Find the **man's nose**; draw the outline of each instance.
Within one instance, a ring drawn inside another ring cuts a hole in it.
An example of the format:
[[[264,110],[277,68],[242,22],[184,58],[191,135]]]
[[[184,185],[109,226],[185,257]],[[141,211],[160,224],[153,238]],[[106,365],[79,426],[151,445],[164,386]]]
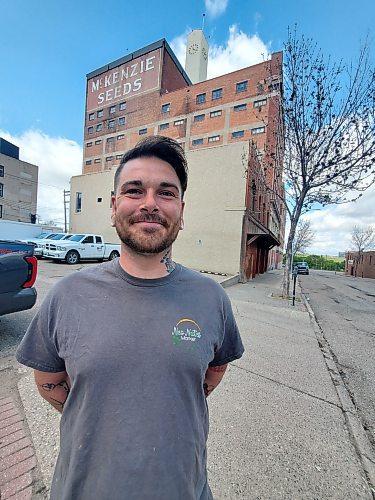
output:
[[[158,207],[156,195],[157,194],[152,191],[147,191],[142,201],[142,203],[140,209],[141,210],[152,212],[158,211]]]

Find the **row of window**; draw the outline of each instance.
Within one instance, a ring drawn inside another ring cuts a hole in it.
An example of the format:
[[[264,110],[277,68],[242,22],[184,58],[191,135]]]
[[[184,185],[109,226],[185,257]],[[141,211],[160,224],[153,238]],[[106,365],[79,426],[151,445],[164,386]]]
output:
[[[108,129],[115,128],[116,123],[115,119],[112,119],[107,121],[107,123]],[[118,118],[118,125],[121,126],[126,124],[126,116]],[[96,126],[96,132],[99,132],[103,130],[103,123],[98,123]],[[95,127],[91,126],[87,129],[89,135],[93,134],[94,128]]]
[[[108,162],[109,161],[113,161],[114,159],[119,160],[121,160],[123,156],[122,154],[118,154],[114,156],[108,156],[104,159]],[[99,164],[97,163],[101,163],[101,159],[100,158],[96,158],[95,160],[94,158],[94,163]],[[87,165],[91,165],[92,164],[92,160],[86,160],[85,164]]]
[[[232,132],[231,137],[235,139],[236,138],[240,138],[244,137],[245,131],[243,130],[238,130],[240,131],[236,131]],[[265,127],[259,127],[251,129],[251,134],[253,135],[260,134],[265,132]],[[216,135],[214,136],[208,137],[207,142],[209,143],[216,142],[220,141],[220,135]],[[199,139],[194,139],[192,140],[192,144],[193,146],[198,145],[200,145],[204,143],[204,139],[202,138],[197,138]]]
[[[106,142],[110,143],[115,141],[117,138],[117,140],[121,140],[124,139],[125,135],[123,134],[118,134],[116,138],[114,137],[110,137],[106,139]],[[95,139],[95,143],[91,142],[86,143],[86,147],[91,147],[94,145],[92,144],[99,145],[102,143],[102,140],[100,139],[96,140]]]
[[[253,108],[260,108],[268,103],[265,97],[264,99],[260,99],[253,102]],[[234,112],[246,111],[247,107],[247,103],[243,104],[240,104],[233,107]],[[218,117],[222,115],[222,110],[218,110],[210,112],[210,118]],[[194,122],[204,121],[205,117],[205,114],[194,115]],[[164,113],[170,110],[170,103],[162,105],[162,112]],[[118,125],[126,125],[126,117],[124,116],[118,119]],[[108,120],[107,124],[109,129],[115,127],[115,121],[114,119]],[[159,125],[159,130],[164,130],[169,128],[169,123],[164,123]],[[180,119],[173,122],[175,126],[183,125],[185,120],[184,119]],[[103,123],[98,123],[96,126],[96,131],[99,132],[103,130]],[[88,129],[88,133],[89,135],[93,134],[94,129],[91,125]],[[141,129],[139,135],[147,134],[147,129]],[[204,93],[199,95],[205,95]]]
[[[113,106],[109,107],[109,114],[112,114],[116,112],[117,108],[117,106],[115,105],[111,105]],[[102,109],[97,111],[96,112],[96,117],[99,118],[100,118],[104,116],[104,110]],[[123,102],[119,104],[119,110],[122,111],[126,109],[126,102]],[[89,121],[91,121],[95,119],[95,112],[93,112],[89,114]]]

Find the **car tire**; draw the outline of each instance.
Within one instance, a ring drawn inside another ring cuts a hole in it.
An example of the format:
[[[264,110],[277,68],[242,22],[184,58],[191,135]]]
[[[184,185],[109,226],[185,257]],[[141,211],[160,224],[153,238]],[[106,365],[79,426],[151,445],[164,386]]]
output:
[[[80,257],[78,252],[74,250],[69,250],[65,257],[65,262],[70,265],[78,264],[80,260]]]
[[[119,257],[120,255],[118,251],[112,251],[109,256],[108,259],[109,261],[114,260],[114,259]]]

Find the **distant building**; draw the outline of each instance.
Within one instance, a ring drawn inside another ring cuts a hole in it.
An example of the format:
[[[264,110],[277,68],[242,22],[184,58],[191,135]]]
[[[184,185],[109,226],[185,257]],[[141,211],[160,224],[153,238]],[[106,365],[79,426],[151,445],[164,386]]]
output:
[[[345,258],[346,254],[346,252],[339,252],[338,255],[338,257],[341,257]]]
[[[36,222],[37,199],[38,173],[38,166],[23,161],[19,159],[19,148],[13,144],[0,137],[0,219],[23,222]]]
[[[345,264],[345,274],[352,276],[366,278],[375,278],[375,251],[367,251],[362,253],[361,255],[357,252],[350,251],[346,253]]]
[[[151,135],[163,135],[176,139],[185,150],[189,167],[189,186],[186,194],[185,227],[174,245],[173,255],[176,260],[194,269],[231,274],[240,274],[242,281],[281,265],[281,253],[284,240],[285,216],[281,171],[283,148],[280,131],[281,125],[278,102],[282,91],[282,53],[274,53],[268,61],[206,81],[208,46],[202,30],[194,30],[188,38],[186,61],[187,73],[181,66],[167,42],[163,39],[103,67],[87,75],[84,151],[82,175],[71,178],[71,232],[102,232],[108,242],[116,240],[118,236],[110,225],[110,198],[115,170],[119,164],[124,153],[131,148],[143,137]]]

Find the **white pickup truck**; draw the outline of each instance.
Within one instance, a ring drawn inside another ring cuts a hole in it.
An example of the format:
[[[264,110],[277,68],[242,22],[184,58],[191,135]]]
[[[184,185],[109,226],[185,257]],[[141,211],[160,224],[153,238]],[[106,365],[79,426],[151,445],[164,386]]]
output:
[[[44,257],[60,261],[64,260],[68,264],[76,264],[81,260],[96,260],[100,262],[105,259],[112,260],[120,255],[120,244],[113,244],[103,243],[103,236],[92,234],[73,234],[69,239],[61,241],[51,241],[47,243],[43,252]]]

